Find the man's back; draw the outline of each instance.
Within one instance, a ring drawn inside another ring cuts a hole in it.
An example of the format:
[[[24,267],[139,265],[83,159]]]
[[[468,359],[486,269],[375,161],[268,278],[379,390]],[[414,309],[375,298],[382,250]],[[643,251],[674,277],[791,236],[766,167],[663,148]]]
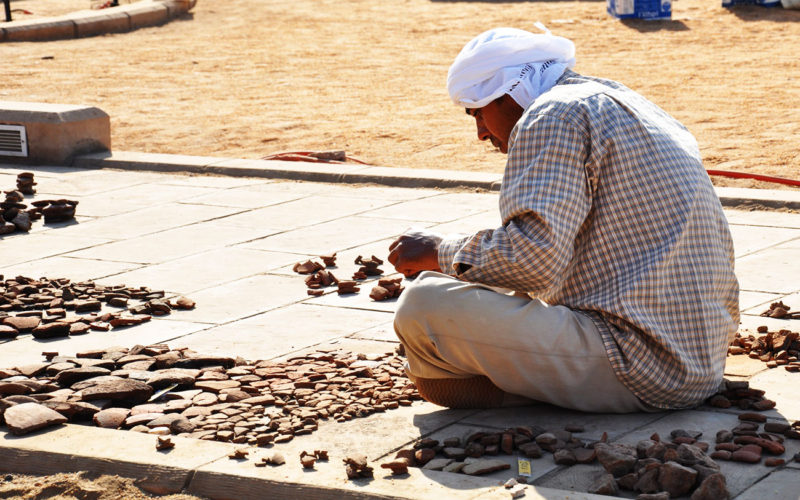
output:
[[[533,267],[542,273],[526,291],[551,304],[562,304],[590,315],[600,331],[611,363],[620,380],[645,402],[658,407],[679,407],[695,404],[713,392],[720,381],[728,342],[738,325],[738,286],[733,271],[733,250],[727,222],[700,159],[695,140],[684,127],[652,103],[617,82],[580,76],[568,70],[554,88],[539,97],[526,111],[511,136],[511,147],[501,195],[501,215],[505,223],[534,213],[539,220],[526,232],[540,243],[541,255],[532,255]]]

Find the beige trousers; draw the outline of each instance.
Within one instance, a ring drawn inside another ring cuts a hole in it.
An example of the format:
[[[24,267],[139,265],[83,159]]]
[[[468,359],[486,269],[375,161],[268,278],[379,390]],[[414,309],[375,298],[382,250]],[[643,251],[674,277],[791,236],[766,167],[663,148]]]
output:
[[[394,324],[396,333],[405,347],[407,359],[406,371],[412,381],[418,378],[464,378],[480,375],[488,377],[496,386],[509,393],[567,408],[590,412],[623,413],[654,410],[631,393],[616,377],[605,352],[599,332],[589,317],[563,306],[551,306],[541,301],[499,292],[487,287],[461,281],[441,273],[423,272],[404,292],[399,300]]]

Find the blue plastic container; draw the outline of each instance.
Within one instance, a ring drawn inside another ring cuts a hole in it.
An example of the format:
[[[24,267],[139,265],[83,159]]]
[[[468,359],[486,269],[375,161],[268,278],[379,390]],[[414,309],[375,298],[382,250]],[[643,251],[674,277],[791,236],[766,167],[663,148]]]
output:
[[[622,19],[627,19],[632,18],[648,20],[656,20],[671,19],[671,0],[607,0],[607,12],[614,17]]]

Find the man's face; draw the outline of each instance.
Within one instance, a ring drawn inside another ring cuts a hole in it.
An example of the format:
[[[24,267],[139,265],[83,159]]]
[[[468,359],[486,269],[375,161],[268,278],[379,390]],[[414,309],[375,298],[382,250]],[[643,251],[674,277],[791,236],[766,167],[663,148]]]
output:
[[[523,113],[523,109],[508,95],[504,95],[481,108],[466,108],[466,113],[475,118],[479,140],[488,140],[504,154],[508,154],[508,144],[511,131]]]

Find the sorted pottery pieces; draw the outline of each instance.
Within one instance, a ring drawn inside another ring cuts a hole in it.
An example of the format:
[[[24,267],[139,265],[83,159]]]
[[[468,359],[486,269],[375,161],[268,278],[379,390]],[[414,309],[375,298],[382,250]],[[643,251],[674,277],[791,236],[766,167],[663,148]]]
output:
[[[760,360],[770,368],[775,368],[782,365],[785,370],[792,372],[800,372],[800,333],[783,329],[775,332],[770,332],[766,326],[761,326],[756,330],[760,335],[744,335],[738,331],[728,350],[729,355],[747,355],[751,358]],[[774,303],[772,311],[785,311],[789,310],[781,303]]]
[[[164,292],[142,287],[137,288],[124,286],[98,285],[91,281],[75,282],[65,278],[53,279],[44,278],[36,279],[22,276],[6,279],[0,274],[0,339],[13,339],[21,333],[31,333],[37,339],[47,339],[86,334],[92,330],[107,331],[115,328],[137,325],[150,320],[153,315],[158,316],[170,314],[173,309],[191,309],[195,307],[194,301],[185,297],[178,297],[169,301],[164,299]],[[128,309],[103,312],[104,305]]]

